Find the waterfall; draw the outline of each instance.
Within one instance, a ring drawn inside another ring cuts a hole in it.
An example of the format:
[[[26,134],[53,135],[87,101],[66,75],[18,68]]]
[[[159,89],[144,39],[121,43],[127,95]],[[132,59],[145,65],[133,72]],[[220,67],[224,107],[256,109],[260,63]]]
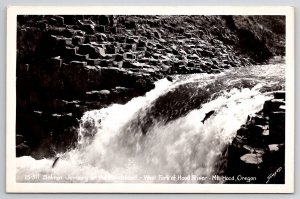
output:
[[[284,80],[282,74],[284,67],[272,66],[243,68],[234,72],[230,71],[216,75],[200,74],[181,76],[176,76],[174,82],[163,79],[156,82],[154,89],[142,96],[133,99],[124,105],[114,104],[106,108],[86,112],[82,117],[78,131],[79,137],[78,145],[75,149],[63,154],[59,154],[60,158],[55,167],[51,169],[54,159],[48,159],[36,160],[27,156],[17,158],[17,182],[97,182],[166,183],[222,183],[222,181],[213,181],[211,175],[222,174],[222,168],[226,167],[226,146],[231,142],[237,131],[246,120],[247,116],[260,110],[266,100],[270,99],[270,91],[284,88]],[[215,111],[204,123],[201,122],[208,112]],[[39,178],[30,178],[30,174],[37,174]],[[269,71],[266,76],[261,74],[265,71]]]

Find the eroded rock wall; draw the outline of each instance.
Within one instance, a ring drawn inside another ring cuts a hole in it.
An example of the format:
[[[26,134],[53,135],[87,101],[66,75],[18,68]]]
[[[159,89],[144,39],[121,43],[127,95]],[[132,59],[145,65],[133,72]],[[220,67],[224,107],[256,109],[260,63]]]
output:
[[[84,111],[101,108],[113,103],[125,103],[132,98],[141,95],[154,88],[155,81],[169,75],[178,74],[205,73],[218,73],[225,69],[266,62],[272,55],[284,55],[283,45],[284,17],[278,18],[258,16],[254,17],[230,16],[92,16],[83,15],[45,16],[23,16],[18,16],[17,39],[17,116],[16,133],[18,138],[17,145],[22,146],[22,150],[17,150],[17,156],[26,155],[31,155],[36,158],[51,156],[57,152],[66,150],[76,144],[78,122]]]

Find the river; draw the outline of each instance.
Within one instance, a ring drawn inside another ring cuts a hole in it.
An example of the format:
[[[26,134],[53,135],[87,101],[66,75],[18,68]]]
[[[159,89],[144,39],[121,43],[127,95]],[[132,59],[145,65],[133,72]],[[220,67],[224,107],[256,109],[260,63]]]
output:
[[[79,137],[78,146],[74,149],[63,154],[58,154],[59,158],[52,169],[54,158],[48,159],[36,160],[29,156],[17,157],[17,182],[111,182],[146,183],[222,183],[222,179],[214,182],[210,176],[221,174],[224,167],[222,160],[226,159],[225,147],[231,142],[240,126],[244,124],[248,115],[259,111],[266,100],[271,99],[271,91],[285,90],[285,64],[270,64],[245,67],[228,70],[219,74],[206,74],[180,75],[174,76],[172,82],[164,78],[155,83],[155,88],[144,95],[133,99],[124,105],[114,104],[106,108],[86,112],[81,119],[81,123],[78,131]],[[203,122],[201,122],[209,111],[215,112]]]

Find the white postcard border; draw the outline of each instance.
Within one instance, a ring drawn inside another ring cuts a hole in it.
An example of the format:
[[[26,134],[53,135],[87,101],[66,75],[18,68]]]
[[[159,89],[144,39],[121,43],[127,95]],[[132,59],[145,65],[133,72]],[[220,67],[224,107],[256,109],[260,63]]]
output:
[[[87,6],[83,7],[73,6],[14,6],[7,9],[7,53],[6,82],[6,185],[6,191],[17,193],[290,193],[294,192],[294,164],[295,158],[294,154],[295,122],[295,100],[295,87],[295,51],[294,40],[295,42],[294,8],[286,6],[203,6],[117,6]],[[98,183],[16,183],[15,136],[16,96],[16,33],[17,22],[16,16],[26,14],[85,14],[94,15],[105,14],[156,15],[200,15],[286,15],[286,66],[286,97],[286,135],[285,184],[200,184],[124,184],[112,183],[108,184]]]

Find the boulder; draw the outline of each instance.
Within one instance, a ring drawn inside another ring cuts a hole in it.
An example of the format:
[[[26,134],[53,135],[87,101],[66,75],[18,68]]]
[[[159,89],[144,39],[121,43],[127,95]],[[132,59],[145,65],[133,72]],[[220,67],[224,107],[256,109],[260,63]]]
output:
[[[131,63],[130,68],[139,68],[139,69],[147,66],[143,63],[135,62],[135,61]]]
[[[80,69],[86,66],[87,64],[87,62],[77,61],[71,61],[70,63],[70,67],[71,67],[75,69],[77,68]]]
[[[72,61],[69,65],[62,65],[64,66],[62,71],[65,81],[66,86],[74,91],[79,92],[77,93],[85,94],[87,90],[91,90],[100,86],[101,86],[101,71],[100,67],[87,65],[87,63],[85,62]]]
[[[284,144],[270,144],[269,143],[268,148],[271,153],[275,153],[281,150],[284,146]]]
[[[74,36],[75,34],[76,36],[76,30],[73,30],[73,28],[63,27],[59,27],[53,26],[47,29],[47,34],[50,35],[56,36],[59,37],[63,37],[70,38]]]
[[[88,65],[94,66],[99,65],[100,65],[101,61],[101,59],[92,59],[90,58],[86,60]]]
[[[83,24],[81,28],[81,30],[85,31],[87,35],[88,34],[94,34],[95,32],[95,26],[92,24]]]
[[[102,67],[113,67],[113,60],[103,59],[101,59],[100,62],[99,66],[100,65]]]
[[[153,31],[155,37],[159,39],[161,38],[161,33],[157,31]]]
[[[71,110],[74,114],[74,110],[78,109],[80,106],[81,102],[78,100],[74,100],[70,101],[64,100],[54,99],[53,101],[52,99],[52,104],[51,106],[53,111],[60,112],[60,113],[71,112]]]
[[[285,105],[285,102],[281,99],[273,99],[266,101],[264,104],[263,108],[263,112],[267,115],[271,113],[273,111],[278,111],[280,110],[280,106],[283,105]]]
[[[277,91],[275,92],[274,93],[274,98],[277,99],[281,99],[285,100],[285,91]]]
[[[26,156],[30,155],[31,150],[29,146],[24,143],[22,143],[16,146],[16,157]]]
[[[72,39],[72,43],[77,46],[78,45],[80,45],[84,43],[85,41],[85,37],[76,35],[76,37],[75,35]]]
[[[104,25],[96,25],[95,28],[96,33],[97,32],[104,33],[106,29]]]
[[[186,33],[184,34],[186,38],[192,38],[193,35],[190,33]]]
[[[56,57],[53,57],[49,59],[48,64],[50,68],[51,72],[52,71],[58,72],[60,69],[62,65],[62,58],[61,60],[60,56]]]
[[[263,145],[264,141],[262,138],[263,137],[264,127],[259,125],[251,124],[252,125],[248,125],[249,133],[248,137],[248,141],[249,145],[250,145],[254,147],[261,147]]]
[[[107,40],[107,38],[106,34],[102,33],[96,33],[95,35],[97,39],[98,42],[102,42]]]
[[[115,37],[112,35],[108,35],[107,37],[107,41],[113,43],[111,42],[115,42]]]
[[[285,112],[283,111],[279,111],[275,112],[271,112],[269,115],[269,133],[272,138],[273,141],[284,142],[285,136]]]
[[[101,75],[102,77],[101,82],[103,86],[103,89],[108,89],[113,88],[117,86],[121,86],[125,84],[131,80],[126,79],[126,72],[124,69],[116,67],[101,67]]]
[[[18,145],[22,143],[23,143],[24,139],[24,136],[22,135],[18,135],[17,133],[16,138],[16,145]]]
[[[55,18],[58,25],[59,26],[63,26],[64,24],[64,18],[65,17],[61,16],[56,15],[56,16],[53,17]]]
[[[124,59],[123,64],[123,68],[131,68],[132,66],[132,62],[133,64],[134,60],[128,59]]]
[[[89,56],[89,58],[93,59],[102,58],[106,56],[105,51],[105,49],[97,46],[94,46],[90,44],[81,44],[83,45],[79,45],[78,53],[81,54],[85,55],[88,54]]]
[[[99,25],[109,25],[110,21],[109,16],[104,15],[100,15],[100,17],[99,15],[97,20]]]
[[[260,125],[252,124],[254,125],[248,125],[248,128],[251,135],[249,136],[255,137],[259,137],[261,136],[263,131],[264,131],[264,127]]]
[[[126,43],[130,44],[134,44],[138,43],[138,40],[135,38],[130,37],[126,39]]]
[[[99,94],[104,95],[109,95],[110,93],[110,91],[108,90],[101,90],[100,89]]]
[[[141,48],[137,49],[139,51],[134,52],[136,55],[137,59],[141,59],[145,58],[145,54],[146,48],[144,47],[139,47]],[[141,49],[142,48],[144,49]]]
[[[159,43],[157,43],[156,46],[157,49],[164,49],[164,46]]]
[[[54,18],[52,17],[48,19],[48,23],[55,26],[58,26],[57,20]]]
[[[137,96],[135,89],[131,88],[124,87],[118,86],[114,87],[116,88],[111,89],[111,94],[109,100],[111,100],[115,103],[125,104],[123,103],[125,103],[133,97]]]
[[[99,90],[95,90],[87,92],[86,93],[86,100],[88,101],[92,100],[93,101],[97,101],[101,100],[102,104],[104,101],[104,103],[108,101],[105,100],[108,100],[110,97],[111,92],[108,90],[103,90],[97,91]]]
[[[256,114],[252,115],[248,115],[247,122],[247,124],[253,124],[260,125],[264,125],[268,123],[268,121],[266,117]]]
[[[88,101],[92,101],[90,100],[94,101],[98,101],[100,99],[99,95],[99,91],[88,91],[90,92],[86,92],[86,96],[85,100]]]
[[[150,90],[155,88],[155,86],[154,82],[152,78],[148,78],[145,77],[141,78],[137,78],[135,81],[135,85],[133,86],[142,92],[146,92]]]
[[[155,54],[152,54],[152,57],[155,59],[160,59],[161,55],[162,54],[157,53],[153,53]]]
[[[124,49],[127,50],[136,51],[136,44],[126,44]]]
[[[167,76],[166,78],[168,81],[173,82],[173,78],[171,76]]]
[[[190,72],[193,73],[203,73],[204,72],[199,66],[195,66],[197,67],[190,68]]]
[[[138,47],[146,47],[147,45],[147,41],[145,41],[139,40],[138,45]]]
[[[67,62],[75,59],[76,55],[77,48],[73,47],[65,47],[64,52],[62,55],[64,60],[68,61]]]
[[[167,44],[168,42],[164,39],[161,38],[157,40],[162,44]]]
[[[136,59],[136,55],[135,54],[131,52],[128,52],[123,54],[124,59]]]
[[[61,17],[63,17],[65,24],[73,25],[77,23],[78,20],[83,19],[83,16],[81,15],[61,15]]]
[[[118,54],[117,54],[114,60],[117,61],[122,61],[124,57],[122,56],[124,55]]]
[[[51,116],[48,121],[49,122],[48,124],[52,127],[51,130],[53,130],[55,132],[63,131],[65,129],[71,126],[77,126],[78,122],[76,118],[74,117],[72,113],[65,113],[61,114],[53,113],[55,114],[51,114]]]
[[[223,72],[219,69],[212,69],[208,72],[207,70],[207,73],[217,74]]]
[[[187,63],[187,67],[195,67],[195,63],[190,61]]]
[[[126,36],[122,35],[116,35],[115,37],[116,41],[121,43],[125,43],[126,39]]]
[[[258,153],[248,153],[240,157],[241,161],[246,162],[244,163],[258,165],[262,163],[263,162],[262,155]]]
[[[72,38],[60,37],[56,37],[57,41],[57,45],[60,46],[64,47],[67,46],[72,46]]]
[[[114,54],[118,53],[118,49],[112,44],[107,44],[106,46],[105,44],[106,52],[109,54]]]
[[[102,58],[106,56],[105,51],[105,49],[100,47],[94,47],[90,54],[90,57],[93,58],[99,58],[97,57]]]
[[[117,34],[119,32],[121,32],[117,30],[120,30],[116,27],[112,27],[110,30],[113,34]]]
[[[97,40],[97,39],[96,35],[86,35],[85,38],[85,43],[87,43],[96,42]]]
[[[122,68],[123,66],[123,61],[113,61],[113,67],[115,67]]]
[[[253,118],[255,123],[255,124],[260,125],[266,125],[268,123],[268,119],[265,117],[258,115],[257,115]]]
[[[136,28],[137,25],[135,21],[126,21],[124,25],[125,25],[126,29],[132,29]]]
[[[248,136],[249,132],[248,128],[244,125],[238,130],[237,131],[237,135],[244,136]]]
[[[223,69],[229,69],[231,66],[228,64],[220,64],[220,67]]]
[[[79,61],[86,62],[89,57],[89,54],[84,55],[78,54],[76,53],[74,57],[75,62],[76,61]]]

